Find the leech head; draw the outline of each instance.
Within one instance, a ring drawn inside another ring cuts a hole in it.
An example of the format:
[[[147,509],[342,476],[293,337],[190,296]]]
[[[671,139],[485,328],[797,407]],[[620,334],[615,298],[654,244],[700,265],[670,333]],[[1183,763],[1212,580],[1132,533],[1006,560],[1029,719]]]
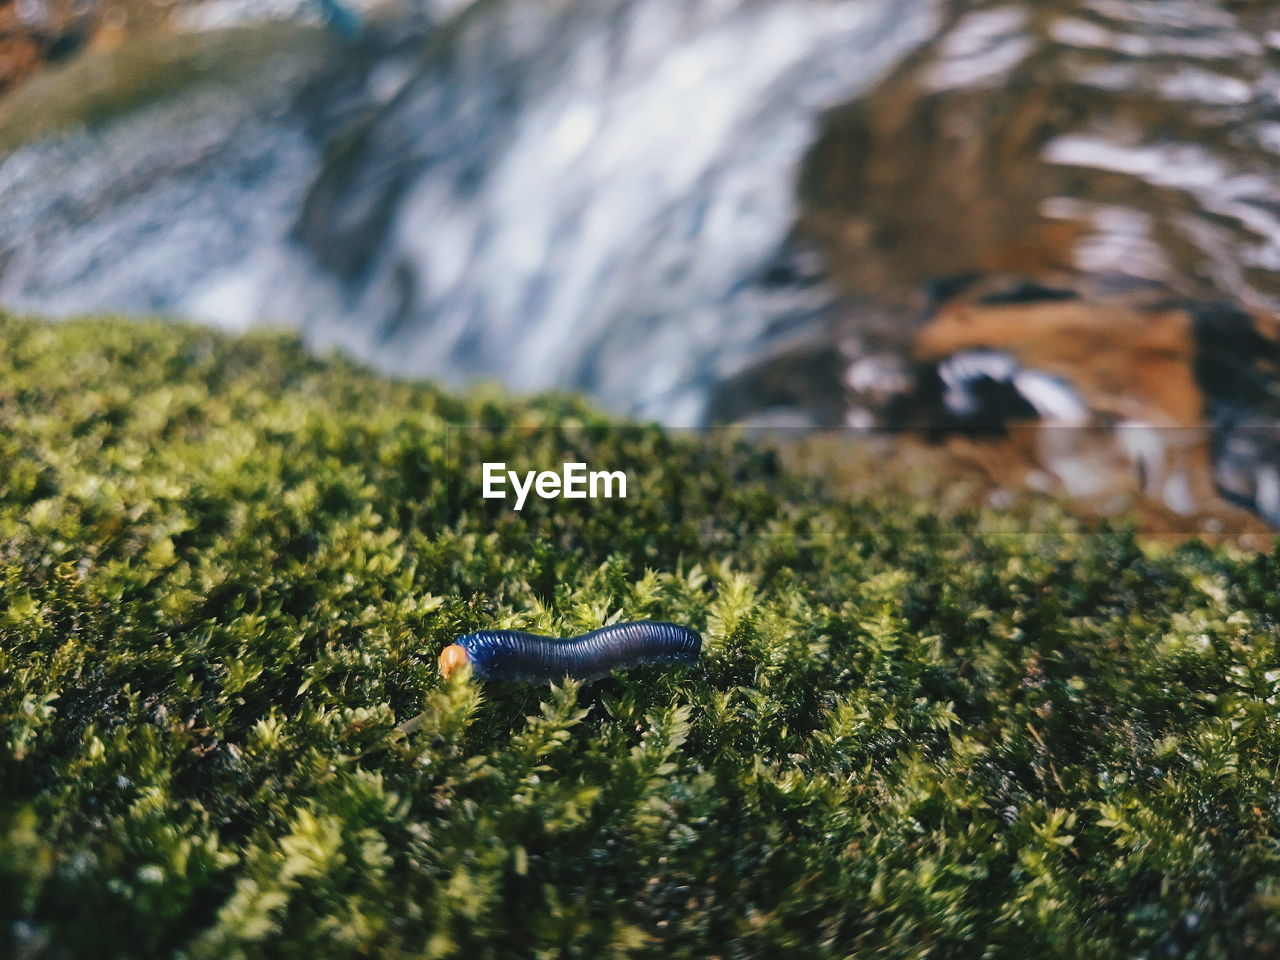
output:
[[[443,649],[438,658],[439,668],[443,676],[447,679],[456,670],[469,661],[465,648],[459,644],[455,643]]]

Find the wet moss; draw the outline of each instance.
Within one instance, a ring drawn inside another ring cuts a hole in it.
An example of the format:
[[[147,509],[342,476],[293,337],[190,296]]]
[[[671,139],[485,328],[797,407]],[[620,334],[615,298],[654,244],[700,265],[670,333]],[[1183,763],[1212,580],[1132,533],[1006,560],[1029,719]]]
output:
[[[1197,544],[1151,550],[1118,528],[1081,536],[1068,525],[1031,537],[994,513],[937,517],[927,503],[835,498],[748,449],[646,427],[620,428],[571,397],[516,400],[484,387],[464,395],[375,376],[341,359],[309,357],[292,339],[263,333],[237,339],[170,325],[100,321],[53,325],[5,318],[0,332],[0,955],[25,957],[450,956],[1243,956],[1278,943],[1278,554],[1238,554]],[[692,674],[647,668],[587,686],[479,688],[463,676],[441,682],[434,655],[460,633],[485,625],[575,633],[613,617],[677,619],[704,632],[706,656]],[[552,458],[566,449],[635,473],[647,496],[576,509],[538,500],[520,514],[487,512],[450,489],[451,448],[482,458]]]

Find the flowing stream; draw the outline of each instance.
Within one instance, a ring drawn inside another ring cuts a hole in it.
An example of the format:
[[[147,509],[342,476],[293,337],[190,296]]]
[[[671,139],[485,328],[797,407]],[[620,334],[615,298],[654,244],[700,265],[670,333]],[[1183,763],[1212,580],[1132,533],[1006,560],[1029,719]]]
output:
[[[297,328],[318,349],[337,346],[390,372],[458,381],[495,377],[518,389],[581,388],[611,408],[681,426],[716,417],[727,385],[806,343],[820,360],[791,372],[810,383],[819,420],[839,418],[843,364],[886,350],[905,356],[922,321],[921,296],[948,278],[998,274],[1117,293],[1140,288],[1262,315],[1280,309],[1280,17],[1271,4],[1200,0],[1058,0],[1048,3],[963,3],[956,0],[501,0],[425,3],[395,17],[372,9],[356,40],[305,22],[253,23],[217,30],[240,8],[221,0],[178,33],[135,37],[114,54],[90,53],[30,81],[0,104],[0,306],[52,316],[110,312],[174,315],[237,329],[265,323]],[[1272,424],[1280,415],[1273,380],[1257,377],[1248,410],[1234,420]],[[1198,313],[1197,337],[1213,342],[1215,325]]]

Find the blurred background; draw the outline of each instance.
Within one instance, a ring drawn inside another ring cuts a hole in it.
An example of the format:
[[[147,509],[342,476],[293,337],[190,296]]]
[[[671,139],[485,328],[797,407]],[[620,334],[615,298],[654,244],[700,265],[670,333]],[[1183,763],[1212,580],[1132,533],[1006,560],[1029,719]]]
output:
[[[1024,491],[1064,496],[1093,514],[1131,516],[1150,531],[1250,532],[1280,525],[1280,7],[1260,0],[1054,0],[1007,3],[871,0],[0,0],[0,308],[52,317],[106,313],[171,316],[237,330],[261,324],[294,328],[317,350],[339,348],[395,375],[585,391],[608,409],[681,427],[736,423],[802,435],[805,460],[856,485],[892,461],[935,479],[961,478],[987,502],[1002,503]]]

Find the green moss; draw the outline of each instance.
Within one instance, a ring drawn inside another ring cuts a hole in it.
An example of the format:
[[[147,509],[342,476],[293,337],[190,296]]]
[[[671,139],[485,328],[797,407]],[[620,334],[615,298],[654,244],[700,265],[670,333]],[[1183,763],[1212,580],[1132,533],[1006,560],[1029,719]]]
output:
[[[386,380],[272,334],[234,340],[174,326],[101,322],[54,325],[0,319],[0,955],[31,957],[831,956],[1243,956],[1280,943],[1278,555],[1240,555],[1192,544],[1152,554],[1124,531],[999,536],[999,516],[932,517],[927,505],[843,502],[779,471],[770,456],[648,428],[618,429],[571,397],[514,400],[486,388],[458,398],[426,385]],[[497,624],[573,633],[612,617],[677,619],[705,632],[706,657],[691,675],[649,668],[579,688],[477,687],[464,677],[441,683],[434,655],[461,632]],[[573,509],[537,501],[520,514],[483,512],[449,483],[449,437],[470,456],[557,461],[564,448],[633,472],[646,496]],[[459,444],[448,423],[484,423]]]

